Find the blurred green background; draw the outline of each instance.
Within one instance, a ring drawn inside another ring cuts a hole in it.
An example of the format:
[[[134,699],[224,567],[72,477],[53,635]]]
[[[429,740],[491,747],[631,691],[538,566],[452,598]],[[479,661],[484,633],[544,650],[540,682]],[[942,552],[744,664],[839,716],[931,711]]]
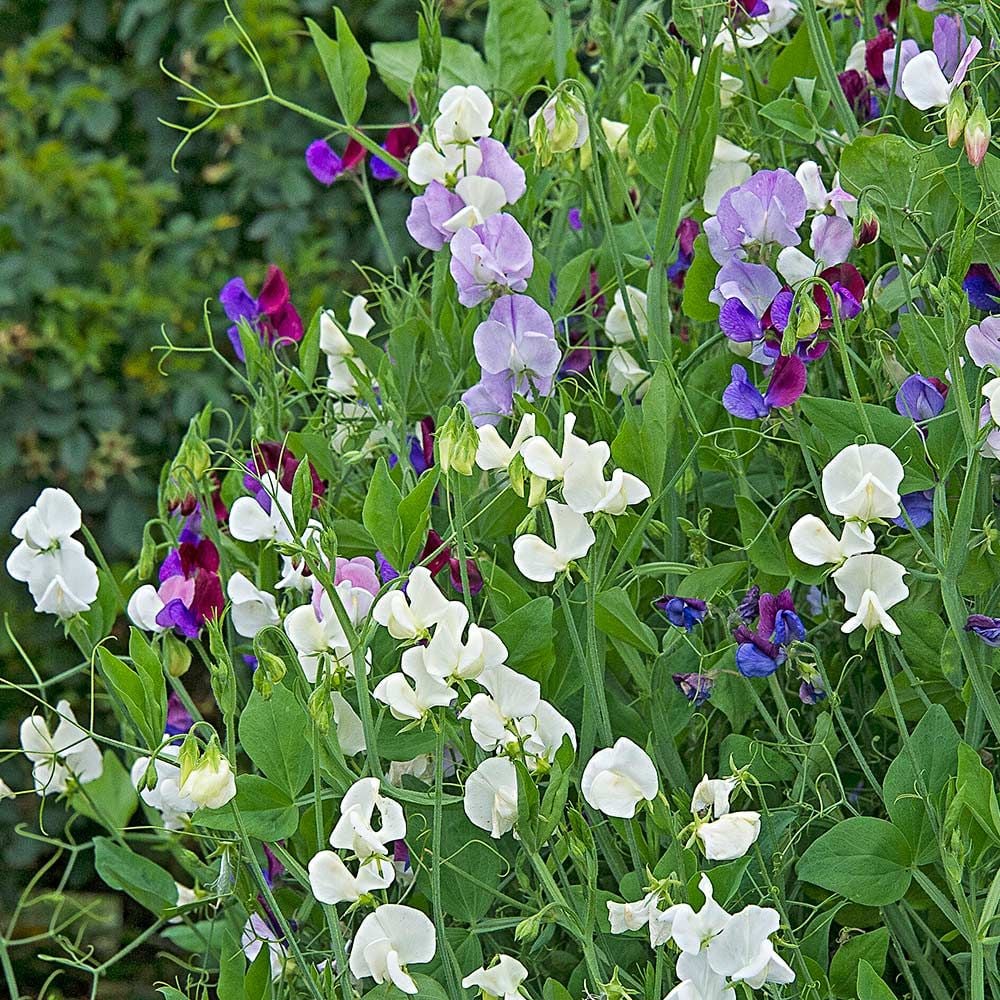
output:
[[[176,101],[181,88],[161,71],[160,64],[225,103],[260,95],[261,83],[216,0],[0,0],[0,422],[0,559],[11,551],[10,525],[47,484],[72,492],[110,561],[125,569],[137,555],[144,522],[153,513],[160,467],[173,453],[190,418],[208,399],[224,405],[230,396],[224,370],[200,354],[175,355],[158,371],[163,333],[181,347],[204,344],[203,304],[210,299],[217,343],[226,343],[218,289],[235,274],[257,290],[270,262],[283,268],[302,316],[364,286],[358,265],[384,266],[359,186],[350,177],[324,188],[305,169],[304,149],[323,134],[306,120],[269,103],[222,115],[187,144],[171,170],[171,155],[180,136],[157,119],[195,124],[201,113]],[[276,91],[311,109],[336,116],[330,89],[303,22],[308,15],[332,31],[330,0],[236,0],[233,6],[266,62]],[[12,876],[0,881],[0,925],[49,850],[44,843],[15,835],[16,822],[37,826],[37,799],[26,796],[0,804],[0,862]],[[33,615],[27,590],[0,573],[0,598],[9,627],[45,677],[73,665],[55,619]],[[343,0],[340,4],[361,44],[416,37],[416,0]],[[97,886],[84,853],[66,883],[74,901],[102,906],[107,940],[88,942],[115,951],[129,922],[128,900],[83,895]],[[158,995],[146,986],[168,973],[152,947],[140,949],[101,988],[101,997]],[[408,111],[372,74],[365,122],[386,124],[404,121]],[[16,747],[18,722],[29,710],[25,696],[0,687],[0,749]],[[444,34],[472,40],[481,34],[480,3],[446,3]],[[389,232],[401,233],[410,198],[394,185],[374,183],[376,202]],[[59,947],[42,944],[14,952],[22,989],[39,990],[53,968],[33,956]],[[0,630],[0,671],[17,684],[28,677],[5,628]],[[0,770],[12,787],[23,788],[31,781],[22,760],[10,760]],[[43,932],[50,915],[35,908],[22,919],[17,935]],[[83,996],[84,981],[61,975],[51,996]],[[64,814],[56,802],[46,803],[45,828],[58,836]],[[80,689],[50,693],[86,702],[85,676]]]

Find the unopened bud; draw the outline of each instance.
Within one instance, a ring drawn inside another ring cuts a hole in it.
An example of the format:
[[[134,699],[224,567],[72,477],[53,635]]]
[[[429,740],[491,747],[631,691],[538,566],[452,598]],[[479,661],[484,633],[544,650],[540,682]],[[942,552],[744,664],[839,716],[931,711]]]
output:
[[[955,148],[963,134],[968,116],[968,109],[960,86],[953,91],[945,112],[945,120],[949,147]]]
[[[529,943],[535,940],[538,936],[545,918],[544,911],[532,915],[526,918],[516,925],[515,932],[515,940],[524,943]]]
[[[163,637],[163,658],[168,672],[171,677],[178,678],[183,676],[189,668],[191,663],[191,650],[171,632],[164,632]]]
[[[801,299],[795,325],[795,335],[797,339],[807,339],[813,336],[818,329],[821,321],[821,314],[811,295],[805,295]]]
[[[567,91],[561,91],[546,102],[529,120],[529,131],[538,155],[544,165],[548,163],[553,154],[560,154],[583,146],[589,138],[589,124],[585,107],[579,98]]]
[[[446,420],[435,435],[438,455],[438,462],[443,472],[447,473],[453,470],[463,476],[472,476],[479,444],[479,437],[468,410],[464,404],[460,403],[454,407]]]
[[[880,225],[878,217],[870,207],[866,205],[859,215],[855,226],[855,247],[861,247],[873,243],[878,239],[880,231]]]
[[[970,164],[974,167],[979,167],[983,161],[990,145],[991,135],[991,124],[989,119],[986,115],[982,100],[980,99],[965,125],[964,133],[965,151]]]
[[[333,715],[333,705],[330,694],[326,684],[321,684],[311,694],[308,701],[308,712],[320,733],[325,734],[329,731]]]

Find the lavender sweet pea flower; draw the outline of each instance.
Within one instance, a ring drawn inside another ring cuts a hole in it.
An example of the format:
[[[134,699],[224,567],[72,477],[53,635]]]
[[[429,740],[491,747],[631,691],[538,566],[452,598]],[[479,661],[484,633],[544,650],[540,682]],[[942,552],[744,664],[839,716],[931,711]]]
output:
[[[443,225],[465,206],[461,197],[448,189],[438,181],[432,180],[423,194],[414,198],[405,224],[408,232],[415,241],[422,246],[433,251],[439,250],[455,235]]]
[[[674,673],[672,679],[679,691],[697,708],[709,699],[714,685],[714,679],[711,675],[696,673]]]
[[[476,356],[483,370],[484,379],[495,398],[507,399],[507,391],[532,398],[536,395],[546,396],[551,393],[554,376],[559,366],[561,351],[555,339],[554,326],[550,315],[529,297],[522,295],[501,296],[493,306],[488,317],[476,330],[473,337]],[[496,392],[502,385],[507,387],[505,391]]]
[[[458,230],[451,243],[451,273],[458,287],[458,296],[461,304],[468,307],[475,306],[497,292],[522,292],[533,269],[533,250],[531,241],[527,234],[512,216],[502,213],[490,218],[478,226]]]
[[[932,46],[942,73],[949,78],[954,76],[968,44],[968,38],[961,17],[956,14],[943,14],[937,16],[934,21]]]
[[[460,398],[469,411],[474,426],[497,425],[503,418],[511,415],[513,411],[513,393],[509,381],[503,377],[484,374],[479,382],[464,392]]]
[[[828,266],[845,263],[854,245],[854,237],[853,224],[847,219],[837,215],[817,215],[812,221],[810,245],[817,260]]]
[[[777,244],[781,246],[799,246],[800,238],[797,230],[805,218],[807,203],[805,193],[799,181],[788,171],[781,169],[770,171],[759,171],[741,185],[726,192],[721,199],[716,216],[706,221],[704,228],[712,255],[722,265],[733,257],[745,258],[747,244]]]
[[[905,494],[900,497],[900,503],[915,528],[922,528],[929,524],[933,517],[933,489]],[[897,517],[889,519],[891,523],[904,528],[908,527],[902,513]]]
[[[723,393],[722,401],[725,408],[731,415],[748,420],[759,419],[768,415],[772,409],[790,406],[804,393],[806,382],[805,364],[798,356],[780,356],[776,363],[766,392],[762,394],[749,380],[746,370],[740,365],[733,365],[731,371],[732,380]]]
[[[763,334],[761,320],[782,288],[781,282],[771,269],[764,265],[752,264],[733,258],[723,265],[716,278],[715,286],[708,299],[720,306],[719,324],[725,335],[735,342],[747,342],[759,339]]]
[[[897,411],[900,415],[909,417],[916,422],[926,421],[940,414],[944,408],[947,394],[947,387],[936,379],[927,378],[917,373],[908,377],[901,385],[896,395],[895,404]]]
[[[987,263],[974,263],[970,267],[963,282],[963,289],[966,293],[972,306],[988,313],[1000,313],[1000,283],[994,275],[993,269]]]
[[[526,176],[524,171],[511,156],[502,142],[491,138],[480,138],[477,144],[482,156],[482,161],[475,175],[496,181],[503,189],[508,204],[514,204],[526,192]]]
[[[965,335],[965,345],[972,360],[979,368],[990,366],[1000,371],[1000,318],[990,316],[986,318],[979,324],[970,326]]]
[[[918,55],[920,50],[918,45],[913,39],[904,39],[900,46],[900,56],[895,92],[897,97],[905,99],[905,95],[902,89],[902,79],[903,71],[910,60]],[[896,70],[896,55],[895,48],[891,47],[883,53],[883,74],[889,86],[891,86]]]
[[[692,632],[695,625],[703,621],[707,613],[707,604],[702,600],[694,598],[687,598],[670,595],[665,595],[653,602],[653,606],[662,613],[672,625],[684,628],[688,633]]]
[[[969,616],[964,627],[965,631],[974,633],[986,644],[993,647],[1000,647],[1000,618],[991,617],[980,614],[974,614]]]

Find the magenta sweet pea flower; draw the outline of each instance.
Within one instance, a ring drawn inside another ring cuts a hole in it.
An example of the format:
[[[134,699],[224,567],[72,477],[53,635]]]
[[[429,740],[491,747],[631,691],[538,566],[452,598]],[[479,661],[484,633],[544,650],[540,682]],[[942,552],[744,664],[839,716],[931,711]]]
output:
[[[767,416],[772,409],[792,406],[804,392],[806,384],[806,371],[804,362],[795,355],[779,357],[774,366],[767,390],[763,394],[750,381],[746,370],[740,365],[733,365],[731,371],[732,382],[724,391],[722,399],[725,409],[734,416],[747,420],[760,419]]]
[[[476,227],[460,229],[452,239],[450,271],[457,285],[460,304],[468,307],[475,306],[493,295],[524,291],[533,270],[533,248],[529,236],[512,216],[500,212]]]
[[[187,638],[197,637],[206,620],[220,616],[225,605],[219,573],[219,555],[215,546],[208,538],[194,542],[185,541],[169,553],[160,568],[157,594],[164,607],[156,614],[155,621],[162,629],[171,628]]]
[[[270,344],[301,341],[303,334],[302,320],[290,299],[289,287],[284,273],[277,266],[269,265],[266,279],[256,300],[251,296],[243,279],[238,277],[232,279],[220,290],[219,297],[227,316],[234,325],[229,328],[228,335],[238,358],[245,362],[245,357],[237,323],[244,321],[257,332],[262,343]]]

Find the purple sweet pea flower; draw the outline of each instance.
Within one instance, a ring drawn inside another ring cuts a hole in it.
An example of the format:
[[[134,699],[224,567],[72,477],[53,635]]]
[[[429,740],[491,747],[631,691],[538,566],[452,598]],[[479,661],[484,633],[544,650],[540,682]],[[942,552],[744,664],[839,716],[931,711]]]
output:
[[[974,614],[969,616],[964,627],[965,631],[974,633],[986,644],[993,647],[1000,647],[1000,618],[991,617],[980,614]]]
[[[757,629],[752,631],[746,624],[742,624],[732,633],[737,642],[736,663],[741,673],[748,677],[765,677],[775,672],[786,658],[783,647],[796,640],[801,641],[805,636],[804,626],[796,612],[790,591],[785,590],[776,595],[768,593],[762,594],[758,600],[759,619]]]
[[[511,156],[502,142],[491,138],[480,138],[477,144],[482,156],[482,162],[475,175],[488,178],[499,183],[504,190],[508,204],[514,204],[526,192],[526,176],[524,170]]]
[[[209,539],[202,539],[196,543],[184,542],[170,552],[160,567],[157,594],[164,607],[156,614],[155,621],[162,629],[172,628],[187,639],[197,637],[206,619],[220,616],[225,604],[218,572],[219,560],[218,550]]]
[[[970,267],[963,282],[963,289],[966,293],[972,306],[985,312],[993,314],[1000,313],[1000,285],[990,265],[985,263],[974,263]]]
[[[802,641],[805,637],[805,628],[795,610],[790,590],[783,590],[778,595],[763,594],[759,602],[760,616],[759,631],[765,634],[771,634],[778,645],[785,646],[794,641]]]
[[[554,325],[549,314],[529,297],[522,295],[502,296],[495,302],[486,320],[478,326],[473,336],[476,356],[483,370],[482,382],[494,400],[512,401],[514,392],[529,398],[550,395],[554,378],[562,353],[555,339]]]
[[[230,280],[220,291],[219,298],[230,321],[234,324],[244,321],[259,335],[261,343],[269,344],[301,341],[304,332],[301,318],[290,300],[290,292],[284,273],[274,265],[269,265],[264,283],[257,300],[251,296],[242,278],[238,277]],[[237,357],[245,362],[244,352],[237,325],[233,325],[227,331]]]
[[[822,214],[812,220],[810,245],[818,259],[827,265],[835,265],[845,262],[854,246],[854,233],[852,223],[847,219],[839,216]]]
[[[933,489],[905,494],[900,497],[900,502],[907,515],[915,528],[923,528],[933,520]],[[902,513],[897,517],[889,519],[891,523],[904,528],[908,527]]]
[[[578,232],[583,229],[583,224],[581,210],[577,207],[573,207],[568,210],[567,217],[568,224],[571,230]]]
[[[800,700],[803,704],[812,706],[827,698],[827,693],[822,687],[820,679],[816,678],[810,681],[804,680],[800,683],[799,696]]]
[[[965,335],[965,344],[972,361],[979,367],[991,366],[996,369],[1000,370],[1000,318],[988,316],[979,324],[970,326]]]
[[[329,187],[341,176],[355,167],[365,159],[367,149],[354,139],[349,140],[343,156],[338,155],[325,139],[313,141],[306,149],[305,156],[307,167],[317,181]]]
[[[779,357],[773,368],[771,378],[766,391],[763,395],[749,380],[746,370],[740,365],[733,365],[731,371],[732,380],[723,393],[722,402],[727,411],[738,418],[750,420],[763,418],[769,414],[771,409],[791,406],[804,392],[806,384],[806,371],[804,362],[796,355]]]
[[[497,425],[503,418],[511,415],[513,411],[513,394],[507,381],[501,377],[490,376],[484,374],[478,382],[463,393],[461,399],[468,409],[474,426]]]
[[[940,14],[934,20],[932,47],[943,74],[950,79],[955,75],[968,44],[968,39],[962,19],[958,14]]]
[[[437,180],[432,180],[422,194],[414,198],[405,224],[408,232],[415,241],[422,246],[433,251],[439,250],[455,235],[443,225],[464,207],[464,202],[460,196],[450,191]]]
[[[680,221],[676,234],[678,241],[678,255],[676,259],[668,268],[667,275],[672,284],[679,289],[683,288],[686,275],[693,262],[694,252],[694,242],[701,229],[699,222],[691,217],[686,217]]]
[[[898,413],[917,422],[926,421],[940,414],[945,406],[948,387],[937,379],[927,378],[917,373],[908,377],[901,385],[896,395],[895,404]]]
[[[736,664],[741,674],[746,677],[767,677],[774,673],[786,658],[784,651],[776,644],[742,625],[734,633],[734,637],[737,641]]]
[[[714,676],[698,673],[674,673],[672,678],[679,691],[697,708],[709,699],[714,685]]]
[[[460,230],[451,241],[451,273],[457,285],[460,304],[469,307],[477,305],[493,295],[524,291],[533,269],[533,248],[529,236],[512,216],[501,212],[477,226]]]
[[[748,244],[776,244],[780,246],[798,246],[801,240],[797,230],[805,219],[807,204],[804,190],[796,178],[784,169],[759,171],[741,185],[727,191],[721,200],[716,216],[707,220],[704,227],[712,255],[722,265],[734,257],[745,258]]]
[[[167,709],[165,727],[165,735],[176,736],[186,734],[194,724],[193,719],[176,692],[171,691],[167,700]]]
[[[281,862],[270,848],[268,844],[265,843],[261,845],[267,861],[266,867],[262,870],[266,884],[272,889],[277,879],[281,877],[286,871],[285,865]]]
[[[745,623],[749,623],[758,617],[758,603],[761,592],[759,586],[753,585],[746,593],[737,606],[736,611],[737,616]]]
[[[684,628],[688,633],[692,632],[695,625],[703,621],[707,613],[707,604],[703,600],[669,595],[665,595],[653,602],[653,606],[663,614],[673,626]]]
[[[381,581],[385,585],[398,578],[400,574],[389,562],[381,551],[375,551],[375,561]]]
[[[717,274],[715,286],[709,296],[710,301],[720,306],[719,324],[726,336],[735,342],[747,342],[759,339],[763,335],[762,320],[778,294],[782,291],[781,281],[769,267],[734,258],[726,262]]]

